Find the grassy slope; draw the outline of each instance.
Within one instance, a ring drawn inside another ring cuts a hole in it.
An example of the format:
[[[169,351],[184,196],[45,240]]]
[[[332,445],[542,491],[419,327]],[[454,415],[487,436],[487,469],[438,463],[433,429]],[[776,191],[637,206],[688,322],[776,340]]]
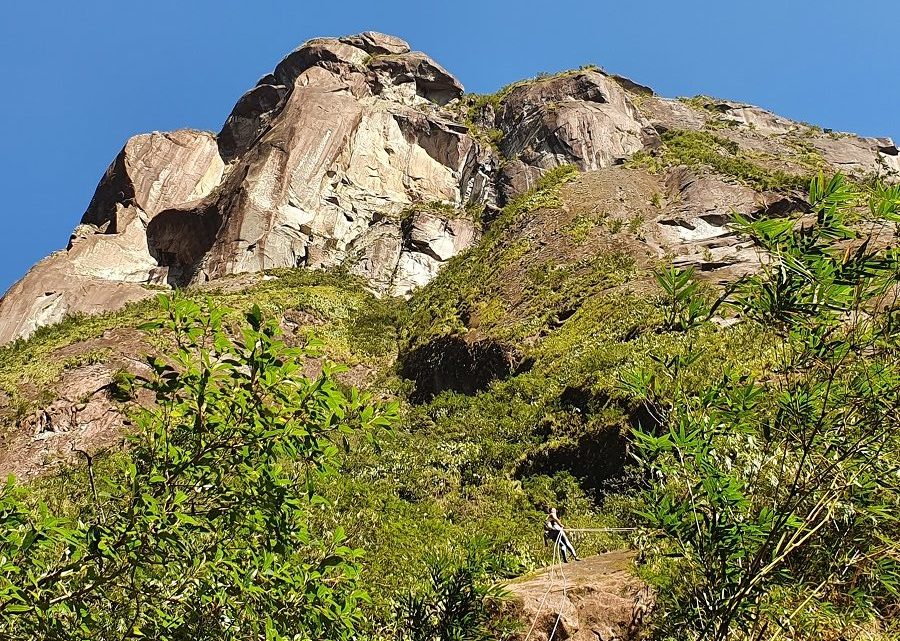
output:
[[[217,289],[187,290],[183,294],[199,301],[210,298],[220,305],[234,309],[236,316],[257,302],[266,313],[281,315],[292,310],[305,312],[298,333],[313,332],[323,344],[323,352],[327,357],[351,366],[364,363],[377,370],[393,358],[396,340],[390,329],[396,324],[392,316],[397,310],[390,303],[380,301],[366,291],[359,280],[348,275],[286,270],[271,273],[275,278],[244,287],[231,287],[228,279]],[[120,310],[96,316],[71,316],[58,324],[40,329],[28,340],[19,340],[0,349],[0,391],[6,394],[5,412],[0,412],[0,432],[10,428],[16,420],[55,397],[55,383],[64,370],[89,362],[108,361],[115,351],[108,348],[97,351],[77,349],[113,329],[135,327],[155,316],[158,309],[155,299],[129,305]],[[150,341],[146,348],[163,348]]]
[[[513,573],[547,560],[540,534],[545,506],[560,505],[570,523],[590,526],[622,524],[629,500],[627,494],[608,495],[624,462],[621,438],[639,414],[618,391],[618,374],[638,363],[680,352],[692,341],[704,352],[694,385],[720,375],[723,362],[750,368],[764,367],[753,347],[759,339],[741,324],[725,330],[709,329],[689,336],[661,331],[662,317],[655,294],[647,294],[648,272],[626,253],[613,250],[585,256],[584,246],[569,243],[569,253],[535,265],[538,244],[552,244],[552,239],[528,239],[532,225],[553,227],[560,213],[559,185],[574,176],[563,171],[551,176],[539,190],[510,205],[480,245],[452,262],[409,302],[409,318],[401,332],[401,353],[441,336],[456,335],[468,340],[493,340],[517,351],[530,368],[471,396],[446,391],[424,405],[408,406],[405,423],[385,456],[360,466],[355,472],[372,485],[360,490],[367,505],[370,495],[389,496],[387,516],[370,515],[369,528],[391,552],[378,548],[371,560],[376,574],[391,582],[390,565],[395,559],[413,568],[436,543],[458,545],[477,533],[485,536]],[[627,543],[621,539],[603,537],[581,542],[588,553]],[[397,377],[384,382],[395,389],[405,389]],[[599,225],[594,233],[605,235],[610,231]],[[567,223],[557,233],[572,231]]]
[[[340,522],[367,551],[366,572],[378,605],[385,606],[392,595],[414,583],[427,555],[444,550],[456,552],[480,537],[494,552],[497,574],[518,574],[549,559],[540,537],[544,507],[556,504],[572,526],[618,525],[627,521],[628,493],[608,495],[624,462],[622,436],[640,415],[618,391],[618,375],[633,365],[680,352],[692,341],[703,353],[695,385],[720,374],[723,363],[760,370],[765,365],[753,347],[759,339],[741,325],[687,335],[662,332],[659,302],[648,283],[648,269],[625,250],[590,240],[628,231],[578,219],[559,223],[565,205],[559,188],[575,176],[569,168],[551,173],[538,189],[509,204],[477,247],[451,261],[435,280],[407,302],[376,299],[348,276],[282,271],[277,278],[234,292],[187,292],[194,297],[214,296],[219,303],[242,310],[256,302],[269,313],[304,312],[308,329],[323,338],[326,356],[349,365],[364,364],[374,371],[374,385],[403,398],[411,389],[392,366],[395,356],[447,334],[498,342],[516,350],[531,367],[472,396],[446,392],[423,405],[406,404],[404,421],[379,453],[361,450],[348,459],[345,478],[328,489],[336,507],[319,515],[324,528]],[[151,304],[140,304],[101,317],[72,319],[38,333],[33,339],[0,351],[0,384],[20,413],[53,395],[53,380],[70,362],[53,357],[60,348],[98,336],[114,327],[135,326],[154,313]],[[77,472],[41,483],[55,496],[78,492],[82,480]],[[534,226],[554,227],[566,252],[547,255],[539,250],[549,239],[534,239]],[[583,553],[618,547],[627,542],[610,536],[581,541]]]

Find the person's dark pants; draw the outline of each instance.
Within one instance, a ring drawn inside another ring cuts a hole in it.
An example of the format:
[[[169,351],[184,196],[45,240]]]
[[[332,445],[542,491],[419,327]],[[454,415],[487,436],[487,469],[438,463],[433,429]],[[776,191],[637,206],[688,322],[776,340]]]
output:
[[[563,530],[557,530],[558,534],[556,536],[556,544],[558,547],[563,561],[568,563],[567,551],[570,552],[573,557],[577,559],[577,553]]]

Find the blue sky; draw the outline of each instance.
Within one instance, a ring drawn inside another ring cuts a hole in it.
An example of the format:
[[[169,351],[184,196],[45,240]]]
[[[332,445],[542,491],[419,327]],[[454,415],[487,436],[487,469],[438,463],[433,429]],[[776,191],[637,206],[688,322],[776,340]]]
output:
[[[900,4],[894,0],[857,0],[852,3],[804,0],[757,0],[753,2],[645,0],[641,2],[599,0],[410,2],[335,0],[309,2],[273,0],[117,0],[5,0],[0,25],[0,133],[4,147],[0,159],[0,257],[0,292],[4,290],[37,260],[64,245],[88,203],[101,174],[128,137],[141,132],[189,127],[218,131],[236,99],[290,50],[312,36],[347,34],[372,29],[400,35],[447,67],[473,92],[489,92],[517,79],[591,63],[630,77],[668,96],[707,94],[758,104],[786,116],[840,130],[900,138]]]

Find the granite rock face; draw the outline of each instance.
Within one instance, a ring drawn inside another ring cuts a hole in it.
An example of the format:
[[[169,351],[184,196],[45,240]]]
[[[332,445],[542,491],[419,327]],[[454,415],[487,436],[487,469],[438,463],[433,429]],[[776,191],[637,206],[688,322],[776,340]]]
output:
[[[218,153],[216,138],[207,132],[188,130],[180,130],[175,132],[143,134],[131,138],[106,171],[82,219],[82,224],[95,225],[104,233],[116,233],[116,212],[123,207],[137,207],[151,218],[161,211],[181,203],[206,196],[221,181],[224,165]]]
[[[436,275],[442,264],[477,241],[480,235],[476,222],[467,217],[450,217],[425,211],[411,213],[398,227],[392,220],[377,224],[365,232],[351,247],[353,262],[352,272],[365,277],[377,289],[399,296],[405,295],[417,287],[425,285]]]
[[[656,134],[617,82],[610,77],[596,70],[585,70],[518,86],[510,91],[497,115],[498,128],[504,134],[499,148],[506,160],[501,176],[502,195],[508,199],[533,187],[543,171],[564,164],[574,164],[584,171],[596,170],[621,162],[635,152],[656,141]]]
[[[369,32],[345,37],[312,39],[286,56],[238,100],[218,134],[189,130],[132,137],[107,169],[67,248],[39,262],[0,301],[0,345],[75,313],[100,313],[153,294],[147,285],[184,286],[272,268],[327,268],[341,265],[366,279],[379,294],[406,295],[430,281],[448,259],[473,244],[500,205],[534,187],[546,171],[571,163],[584,172],[606,171],[640,151],[654,152],[673,129],[712,132],[724,142],[770,163],[773,170],[796,173],[820,169],[889,178],[900,175],[900,151],[891,140],[832,133],[797,123],[748,104],[700,97],[685,101],[664,99],[629,79],[588,68],[516,83],[474,109],[456,78],[435,61],[394,36]],[[763,211],[785,195],[758,193],[735,180],[694,169],[667,177],[670,206],[661,213],[648,242],[659,255],[673,254],[684,264],[753,266],[749,251],[729,228],[730,211]]]
[[[666,178],[667,198],[673,203],[656,222],[656,248],[659,253],[669,252],[674,264],[681,267],[695,267],[701,271],[716,272],[716,278],[730,280],[755,270],[760,265],[760,255],[751,241],[738,235],[729,225],[733,213],[751,215],[765,210],[768,205],[766,197],[745,186],[729,184],[714,176],[701,176],[685,168],[679,168],[669,173]]]
[[[132,137],[107,170],[67,249],[40,262],[0,301],[0,343],[28,335],[38,327],[61,320],[67,314],[105,311],[152,294],[145,284],[187,285],[231,274],[281,267],[327,267],[344,263],[357,253],[367,258],[353,267],[380,291],[402,294],[426,282],[447,257],[447,243],[459,252],[477,237],[474,223],[463,229],[453,214],[441,223],[444,242],[436,236],[423,244],[401,229],[402,212],[429,203],[442,203],[451,211],[472,204],[494,205],[497,159],[492,151],[482,147],[444,105],[460,97],[463,86],[439,64],[398,38],[368,31],[352,37],[313,39],[288,55],[237,102],[218,135],[188,130]],[[386,237],[391,237],[391,267],[380,258]],[[441,249],[429,254],[432,241]]]
[[[158,212],[175,204],[205,196],[217,186],[225,167],[218,153],[215,137],[205,132],[182,130],[169,133],[143,134],[130,139],[106,171],[80,224],[75,230],[66,250],[57,252],[35,265],[24,278],[15,284],[0,301],[0,344],[29,335],[39,327],[61,321],[67,314],[103,312],[152,295],[142,284],[165,283],[168,268],[158,262],[147,244],[146,227]]]
[[[402,212],[420,204],[438,202],[455,209],[478,203],[493,205],[496,158],[441,106],[462,95],[460,82],[424,54],[413,52],[399,39],[372,33],[340,39],[315,39],[290,54],[248,94],[241,98],[219,137],[223,156],[229,163],[228,174],[217,193],[199,202],[165,211],[148,226],[150,249],[170,266],[170,281],[182,285],[237,273],[283,267],[323,268],[345,263],[360,251],[367,259],[353,266],[379,290],[400,293],[408,291],[403,269],[397,282],[388,279],[382,256],[393,255]]]

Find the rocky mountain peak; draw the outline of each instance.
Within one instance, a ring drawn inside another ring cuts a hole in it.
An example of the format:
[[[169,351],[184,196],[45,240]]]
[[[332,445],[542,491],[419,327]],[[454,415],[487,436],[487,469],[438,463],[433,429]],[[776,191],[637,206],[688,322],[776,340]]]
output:
[[[478,240],[491,211],[532,188],[546,171],[566,163],[593,173],[666,147],[666,162],[681,162],[665,138],[683,130],[731,153],[748,153],[771,164],[771,173],[807,170],[812,158],[822,166],[861,174],[900,170],[898,150],[890,140],[830,135],[742,103],[714,100],[669,101],[636,83],[592,67],[516,83],[489,97],[466,97],[461,83],[441,65],[395,36],[367,32],[346,37],[311,39],[289,54],[238,100],[218,134],[191,130],[144,134],[130,139],[108,167],[68,247],[40,262],[0,300],[0,344],[26,335],[69,314],[106,311],[153,294],[146,285],[186,286],[236,274],[284,267],[320,269],[341,265],[364,278],[379,293],[403,296],[432,279],[443,263]],[[739,180],[717,178],[715,169],[693,167],[694,178],[662,177],[686,194],[677,212],[662,212],[647,233],[647,251],[699,256],[732,252],[727,222],[731,209],[754,210],[785,195],[759,193]],[[697,237],[716,246],[697,249]]]

